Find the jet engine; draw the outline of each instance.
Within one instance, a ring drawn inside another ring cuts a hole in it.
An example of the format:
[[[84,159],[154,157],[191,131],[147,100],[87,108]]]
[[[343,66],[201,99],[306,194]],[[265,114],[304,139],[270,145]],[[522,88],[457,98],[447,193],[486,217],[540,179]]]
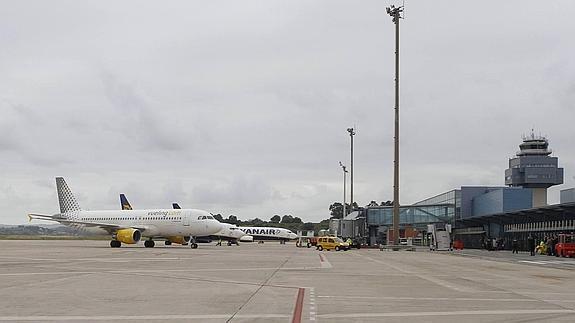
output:
[[[121,229],[116,231],[116,240],[126,244],[133,244],[137,243],[140,239],[141,237],[141,233],[139,230],[131,228],[126,228],[128,229]]]
[[[249,235],[246,235],[242,236],[239,240],[242,242],[253,242],[254,240],[253,236]]]
[[[187,243],[190,241],[190,237],[188,236],[170,236],[169,238],[168,236],[168,241],[172,242],[170,243],[182,244],[182,245]]]

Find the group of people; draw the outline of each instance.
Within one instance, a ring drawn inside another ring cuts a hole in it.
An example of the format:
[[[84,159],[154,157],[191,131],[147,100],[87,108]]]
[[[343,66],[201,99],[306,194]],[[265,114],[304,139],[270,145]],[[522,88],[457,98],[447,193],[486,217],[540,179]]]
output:
[[[559,240],[557,235],[552,235],[546,236],[537,243],[537,239],[530,234],[527,240],[528,244],[528,248],[532,257],[537,253],[550,256],[555,256],[556,252],[555,247]]]
[[[506,241],[501,238],[495,239],[489,239],[488,240],[486,236],[482,237],[481,242],[482,248],[490,251],[497,250],[504,250],[505,248],[505,242]]]

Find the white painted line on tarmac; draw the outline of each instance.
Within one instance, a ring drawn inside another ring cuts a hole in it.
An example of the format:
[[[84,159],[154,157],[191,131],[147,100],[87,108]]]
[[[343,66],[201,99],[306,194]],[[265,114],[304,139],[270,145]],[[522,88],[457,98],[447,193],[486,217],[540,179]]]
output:
[[[338,313],[317,315],[318,318],[359,318],[382,317],[415,317],[438,316],[459,316],[482,315],[522,315],[545,314],[575,314],[575,310],[566,309],[548,310],[540,309],[542,310],[489,310],[467,311],[450,311],[428,312],[400,312],[378,313]]]
[[[211,272],[220,271],[252,271],[273,270],[277,270],[279,269],[275,267],[263,268],[216,268],[194,269],[169,269],[147,270],[113,270],[91,271],[70,271],[48,272],[38,272],[16,273],[0,273],[0,276],[22,276],[45,275],[57,275],[80,274],[98,274],[119,273],[123,273],[127,274],[132,273],[160,273],[175,272],[173,273],[182,272],[200,272],[207,271]],[[278,270],[308,270],[320,269],[323,267],[286,267]]]
[[[575,262],[573,261],[552,260],[550,260],[532,261],[524,260],[520,260],[517,262],[534,264],[547,265],[553,265],[557,264],[560,265],[575,266]]]
[[[152,320],[156,321],[177,320],[189,320],[194,319],[198,320],[215,319],[229,319],[233,314],[214,314],[212,315],[117,315],[95,316],[88,316],[84,315],[78,316],[0,316],[0,321],[104,321],[127,320]],[[239,314],[234,316],[234,318],[255,319],[280,318],[289,318],[291,315],[277,314]]]
[[[327,257],[323,254],[319,254],[320,261],[321,267],[322,268],[332,268],[332,267],[331,263],[327,260]]]
[[[181,260],[197,260],[197,258],[183,258],[179,257],[165,258],[132,258],[128,257],[118,258],[117,257],[113,258],[32,258],[10,257],[3,257],[1,258],[20,261],[30,261],[53,262],[119,262],[142,261],[158,261]]]
[[[466,298],[456,297],[452,298],[444,297],[404,297],[364,296],[339,296],[316,296],[319,298],[344,299],[368,299],[391,300],[404,300],[415,301],[419,300],[424,301],[482,301],[505,302],[536,302],[547,301],[545,300],[518,298]]]
[[[310,293],[309,306],[310,313],[309,314],[309,320],[312,321],[316,321],[316,316],[317,310],[315,302],[315,291],[313,287],[309,288]]]
[[[532,261],[520,260],[522,261],[517,261],[522,263],[537,264],[542,265],[546,264],[545,262],[537,261]]]

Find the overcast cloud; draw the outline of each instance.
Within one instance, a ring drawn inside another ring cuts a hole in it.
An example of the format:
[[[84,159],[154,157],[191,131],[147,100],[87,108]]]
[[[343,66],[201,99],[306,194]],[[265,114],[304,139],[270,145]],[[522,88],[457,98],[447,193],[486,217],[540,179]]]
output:
[[[300,217],[305,221],[318,221],[329,217],[328,205],[342,198],[342,178],[338,160],[349,164],[349,138],[346,128],[355,125],[355,200],[361,204],[392,199],[394,25],[384,11],[391,1],[286,1],[2,1],[0,23],[0,223],[25,223],[27,212],[58,212],[54,176],[64,176],[84,209],[119,209],[118,193],[126,193],[135,208],[170,207],[172,202],[244,219],[289,214]],[[464,185],[503,185],[508,158],[514,155],[523,135],[533,129],[548,137],[561,166],[565,168],[565,184],[549,190],[549,202],[558,203],[560,189],[575,187],[575,152],[573,148],[575,113],[575,1],[408,1],[401,31],[401,203],[406,204]]]

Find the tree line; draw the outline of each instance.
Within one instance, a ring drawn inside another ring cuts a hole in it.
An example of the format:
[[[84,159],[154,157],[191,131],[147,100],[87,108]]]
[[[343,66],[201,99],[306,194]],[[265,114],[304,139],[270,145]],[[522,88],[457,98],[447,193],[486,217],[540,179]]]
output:
[[[226,219],[220,214],[215,214],[214,218],[221,222],[242,226],[248,226],[263,227],[268,226],[285,228],[294,231],[307,231],[312,230],[316,231],[328,229],[329,225],[329,218],[318,223],[308,222],[303,222],[301,218],[287,214],[282,216],[275,214],[267,221],[257,218],[243,221],[239,219],[234,215],[229,215]]]
[[[348,203],[345,204],[345,212],[347,216],[353,210],[363,210],[364,208],[382,206],[393,206],[393,201],[383,201],[379,204],[374,200],[373,200],[364,207],[360,207],[356,202],[353,203],[353,207]],[[343,208],[343,204],[340,202],[333,202],[329,207],[330,215],[330,219],[342,219],[344,211]]]

